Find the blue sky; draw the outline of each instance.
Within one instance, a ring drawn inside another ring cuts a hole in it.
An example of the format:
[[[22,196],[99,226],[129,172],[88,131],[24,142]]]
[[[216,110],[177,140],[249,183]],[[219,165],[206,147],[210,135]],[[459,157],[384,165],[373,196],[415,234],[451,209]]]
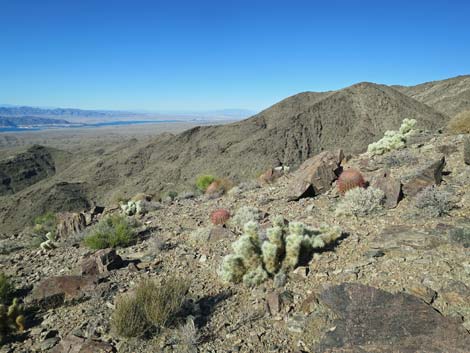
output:
[[[369,81],[388,84],[413,84],[470,73],[470,1],[295,1],[220,0],[216,1],[142,0],[0,0],[0,103],[87,108],[169,110],[201,110],[231,108],[262,109],[290,95],[303,91],[321,91],[341,88],[360,81]]]

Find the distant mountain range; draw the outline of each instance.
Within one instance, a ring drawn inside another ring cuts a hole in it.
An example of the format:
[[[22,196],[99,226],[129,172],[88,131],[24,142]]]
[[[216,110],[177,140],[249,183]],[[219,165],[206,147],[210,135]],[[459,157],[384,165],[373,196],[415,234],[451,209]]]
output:
[[[69,121],[62,119],[42,118],[44,117],[29,116],[11,117],[0,116],[0,128],[10,128],[31,127],[35,127],[42,126],[40,127],[49,126],[70,126],[71,124]]]

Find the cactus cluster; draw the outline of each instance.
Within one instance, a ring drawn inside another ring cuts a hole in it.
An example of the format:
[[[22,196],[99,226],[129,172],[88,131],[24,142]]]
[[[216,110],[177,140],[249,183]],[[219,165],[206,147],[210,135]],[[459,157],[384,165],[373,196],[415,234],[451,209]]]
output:
[[[130,216],[135,216],[133,215],[141,216],[146,214],[146,213],[154,211],[160,208],[159,204],[155,202],[149,201],[145,199],[139,200],[134,200],[134,199],[124,203],[120,204],[121,209],[125,215]]]
[[[0,304],[0,343],[9,335],[15,332],[20,332],[24,331],[25,327],[25,318],[23,315],[23,310],[22,306],[18,304],[18,300],[15,298],[10,306],[7,307],[6,305]]]
[[[386,131],[383,138],[377,142],[373,143],[368,146],[368,153],[372,155],[380,155],[392,150],[400,149],[405,147],[407,137],[413,133],[416,123],[416,119],[404,119],[398,131]]]
[[[298,265],[300,260],[311,257],[315,249],[322,248],[338,239],[342,233],[339,227],[333,226],[323,226],[318,229],[310,229],[300,222],[292,222],[286,227],[284,217],[279,216],[272,219],[273,226],[266,231],[266,240],[261,240],[259,224],[253,221],[248,222],[244,228],[244,234],[232,244],[233,253],[225,256],[218,274],[224,281],[236,283],[242,282],[249,287],[256,286],[280,272],[287,272],[292,270]]]

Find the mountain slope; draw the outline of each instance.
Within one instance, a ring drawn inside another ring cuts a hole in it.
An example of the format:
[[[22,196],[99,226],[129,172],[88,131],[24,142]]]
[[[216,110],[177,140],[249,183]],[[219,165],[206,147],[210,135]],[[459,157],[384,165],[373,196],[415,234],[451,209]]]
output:
[[[393,86],[394,88],[407,95],[421,102],[426,104],[440,112],[449,116],[452,117],[463,111],[470,110],[470,75],[465,75],[438,81],[434,81],[421,84],[414,86]]]
[[[0,229],[19,229],[25,221],[48,209],[56,211],[64,207],[68,210],[95,203],[106,204],[117,193],[130,197],[139,192],[158,194],[162,191],[174,190],[183,191],[191,189],[197,175],[207,173],[230,178],[236,181],[254,178],[269,167],[281,164],[296,167],[305,160],[323,150],[341,148],[347,153],[356,153],[364,151],[368,144],[381,138],[386,130],[398,128],[404,118],[415,118],[421,128],[436,130],[446,124],[448,117],[390,87],[371,83],[362,83],[337,91],[320,93],[306,92],[288,98],[246,120],[226,125],[197,127],[176,135],[168,134],[160,135],[150,142],[127,141],[100,155],[83,156],[77,154],[61,172],[3,199],[3,205],[0,209]],[[53,196],[58,193],[63,194],[65,189],[73,198],[74,202],[63,205],[64,199]]]

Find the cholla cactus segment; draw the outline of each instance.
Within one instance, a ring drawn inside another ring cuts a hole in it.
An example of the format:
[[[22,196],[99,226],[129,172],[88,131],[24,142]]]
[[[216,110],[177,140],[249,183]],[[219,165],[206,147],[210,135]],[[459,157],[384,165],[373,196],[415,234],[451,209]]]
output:
[[[279,257],[281,249],[275,244],[268,241],[265,241],[262,246],[262,253],[263,261],[266,271],[271,274],[275,274],[279,270],[280,266],[280,259]]]
[[[224,257],[221,267],[219,271],[219,274],[222,279],[227,282],[238,283],[242,281],[243,277],[246,272],[246,269],[243,263],[243,259],[240,255],[231,254]]]
[[[416,124],[416,119],[404,119],[398,131],[386,131],[383,138],[377,142],[373,143],[368,146],[368,153],[372,155],[380,155],[386,152],[393,150],[399,149],[405,147],[406,143],[406,138],[414,132],[414,128]]]
[[[269,242],[275,245],[280,249],[284,247],[283,230],[283,229],[277,226],[274,226],[274,227],[267,229],[266,234],[267,234],[267,238]]]
[[[297,264],[299,260],[300,250],[301,250],[304,239],[303,235],[294,234],[290,234],[285,238],[286,242],[286,253],[285,258],[282,266],[286,269],[294,269]]]
[[[274,227],[284,228],[285,226],[285,221],[284,217],[280,215],[275,215],[277,216],[271,217],[271,223],[272,223]]]
[[[254,244],[259,245],[259,225],[258,223],[254,221],[249,221],[251,222],[246,223],[244,227],[244,234],[248,235],[252,240]]]
[[[8,307],[0,303],[0,345],[3,338],[17,331],[22,332],[25,328],[25,319],[23,315],[23,310],[22,306],[18,304],[18,300],[15,298],[12,304]]]
[[[237,240],[232,244],[232,246],[234,253],[242,258],[244,266],[248,269],[253,269],[260,265],[261,261],[260,254],[260,250],[258,246],[253,243],[252,239],[248,234],[243,235]]]
[[[46,235],[46,240],[44,241],[40,244],[40,248],[45,252],[49,250],[51,250],[57,247],[54,243],[55,238],[50,231]]]
[[[322,225],[319,230],[321,234],[321,238],[328,244],[333,242],[340,238],[343,234],[340,227],[336,226]]]
[[[256,222],[260,221],[262,216],[260,210],[256,208],[245,206],[237,210],[233,218],[232,219],[233,224],[240,229],[244,229],[243,228],[248,222],[252,221]]]
[[[264,270],[262,266],[261,265],[246,273],[243,277],[243,283],[248,287],[253,287],[258,285],[264,282],[268,277],[268,273]]]
[[[303,223],[299,222],[291,222],[289,225],[289,232],[292,236],[292,234],[299,235],[299,236],[304,235],[305,231],[305,226]]]

